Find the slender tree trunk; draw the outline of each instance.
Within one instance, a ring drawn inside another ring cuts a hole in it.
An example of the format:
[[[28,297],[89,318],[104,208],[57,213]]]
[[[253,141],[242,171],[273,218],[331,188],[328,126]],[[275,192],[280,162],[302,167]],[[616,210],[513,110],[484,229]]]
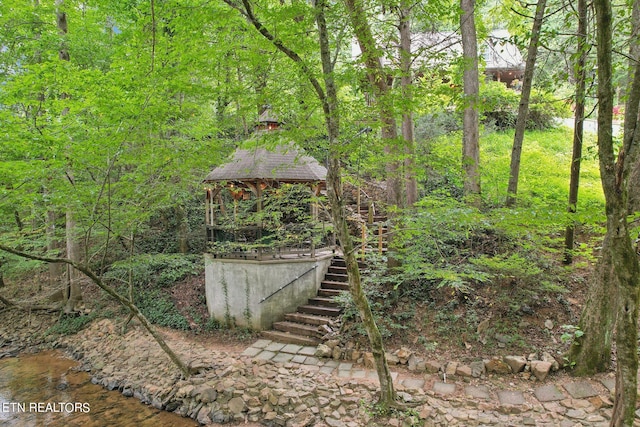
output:
[[[318,0],[316,4],[316,18],[318,29],[324,82],[326,89],[326,99],[324,103],[325,120],[329,139],[329,160],[327,178],[328,195],[333,223],[339,240],[345,261],[350,291],[368,335],[374,358],[380,384],[380,403],[386,407],[395,406],[395,392],[393,386],[393,381],[389,370],[381,334],[377,327],[368,301],[364,292],[352,237],[349,230],[342,191],[340,158],[343,157],[341,153],[337,91],[333,77],[333,67],[329,47],[329,41],[324,12],[325,6],[325,0]]]
[[[605,188],[605,195],[607,199],[607,210],[616,215],[618,222],[612,225],[616,238],[613,256],[616,263],[615,270],[618,288],[618,310],[616,342],[616,353],[617,359],[615,397],[611,422],[610,426],[630,426],[634,424],[637,398],[638,346],[638,306],[640,298],[640,267],[637,254],[632,244],[627,223],[629,179],[632,169],[637,169],[640,158],[640,133],[638,115],[640,111],[640,64],[637,60],[639,51],[637,35],[640,28],[640,1],[635,0],[633,4],[633,28],[636,36],[630,39],[630,56],[629,79],[626,94],[625,122],[622,147],[619,151],[615,165],[609,163],[609,176],[613,168],[616,177],[610,176],[605,181],[609,189]],[[611,50],[612,16],[610,0],[600,0],[595,2],[598,25],[603,25],[603,34],[598,33],[598,57],[601,56],[600,45],[608,41],[607,48],[610,55]],[[609,71],[601,77],[607,78],[612,91],[611,77],[613,73]],[[599,86],[602,84],[598,65]],[[610,203],[615,208],[609,209]],[[612,69],[610,64],[607,69]],[[612,111],[613,101],[610,106]]]
[[[175,208],[176,218],[178,225],[178,247],[180,253],[184,254],[188,253],[189,249],[188,238],[188,220],[185,208],[182,204],[178,204]]]
[[[69,313],[73,312],[78,307],[82,300],[82,291],[80,283],[80,276],[77,270],[68,265],[67,268],[67,286],[65,294],[65,305],[64,312]],[[74,217],[74,212],[69,208],[66,215],[67,251],[67,258],[79,262],[80,258],[80,247],[78,243],[78,238],[76,234],[77,226]]]
[[[389,103],[388,96],[389,92],[388,77],[382,66],[382,59],[364,10],[361,0],[345,0],[345,2],[353,30],[362,54],[367,72],[368,80],[378,107],[379,115],[382,126],[382,139],[387,141],[385,151],[389,158],[386,165],[387,181],[387,203],[401,208],[405,206],[406,199],[403,189],[404,189],[401,162],[399,158],[404,156],[403,150],[399,148],[397,126],[393,109]]]
[[[478,62],[477,41],[474,12],[475,8],[475,0],[460,0],[462,12],[460,20],[464,63],[463,82],[464,99],[465,105],[463,119],[462,165],[464,172],[464,193],[467,197],[475,198],[474,203],[478,205],[481,191],[479,164],[479,120],[477,106],[477,101],[479,93],[479,81]]]
[[[235,3],[224,0],[232,7],[239,10],[243,14],[262,36],[268,40],[279,50],[292,60],[309,80],[322,106],[329,142],[329,152],[327,182],[332,221],[344,255],[347,269],[350,291],[365,326],[376,362],[377,371],[381,389],[380,402],[384,407],[395,406],[395,395],[392,378],[387,363],[381,335],[376,325],[367,300],[363,290],[352,238],[349,232],[341,183],[341,170],[340,159],[343,154],[339,138],[340,133],[337,91],[333,76],[333,65],[330,52],[328,31],[325,19],[326,0],[316,0],[315,7],[323,75],[326,92],[312,71],[297,53],[286,46],[269,31],[254,14],[253,9],[248,0],[242,0],[241,10]]]
[[[79,281],[79,274],[74,268],[67,268],[67,286],[65,294],[65,305],[64,312],[69,313],[73,312],[82,299],[82,290]],[[80,248],[76,231],[77,226],[72,207],[68,207],[66,214],[66,240],[67,258],[78,262],[80,259]],[[59,58],[64,61],[70,61],[70,56],[66,44],[65,36],[68,34],[68,25],[66,12],[64,10],[64,0],[56,0],[56,19],[59,34],[63,37],[59,51]],[[75,185],[72,171],[70,165],[67,175],[72,186]],[[63,99],[68,98],[67,93],[63,93],[59,96]],[[61,114],[64,116],[68,114],[68,110],[64,109]]]
[[[633,1],[632,18],[633,25],[631,37],[629,38],[630,42],[629,56],[630,60],[630,70],[629,79],[630,83],[634,79],[633,70],[637,68],[636,64],[640,63],[640,1]],[[640,162],[636,161],[632,165],[629,177],[629,184],[628,213],[640,212]],[[630,134],[637,125],[637,120],[633,122],[626,112],[633,108],[633,104],[637,101],[638,94],[633,92],[631,87],[626,95],[627,99],[625,109],[625,124],[624,131],[625,135]]]
[[[47,253],[53,256],[57,256],[60,250],[61,244],[57,237],[56,228],[56,214],[51,208],[47,210],[46,223]],[[62,274],[62,265],[55,263],[49,263],[48,268],[49,284],[50,288],[56,288],[60,285]]]
[[[571,214],[576,213],[577,207],[582,149],[583,133],[585,110],[586,78],[586,63],[589,46],[587,44],[587,4],[586,0],[578,0],[578,33],[577,31],[579,57],[575,67],[576,73],[576,83],[575,106],[573,141],[573,148],[570,172],[570,182],[568,204],[567,212]],[[564,264],[571,264],[573,259],[573,254],[575,235],[575,223],[573,220],[567,227],[565,233],[565,241]]]
[[[414,124],[412,111],[413,105],[413,74],[411,68],[412,61],[411,40],[411,7],[406,1],[401,4],[399,14],[399,23],[400,45],[399,53],[401,73],[401,86],[403,95],[403,99],[406,104],[403,108],[402,120],[402,124],[401,128],[405,146],[404,172],[405,182],[406,205],[411,206],[416,202],[418,197],[417,182],[415,176],[415,164],[414,159],[415,155]]]
[[[518,185],[522,148],[528,113],[530,97],[541,29],[546,5],[546,0],[538,0],[527,56],[524,75],[521,95],[516,122],[515,132],[510,165],[510,175],[507,192],[506,206],[511,206],[515,205]]]
[[[610,0],[595,0],[597,30],[598,86],[598,141],[600,174],[606,201],[607,230],[603,244],[599,279],[590,290],[581,321],[585,337],[602,334],[609,342],[593,343],[593,337],[588,340],[578,340],[572,347],[570,356],[578,355],[577,363],[595,358],[602,364],[593,366],[600,372],[608,368],[609,352],[604,352],[602,347],[609,346],[614,323],[616,327],[616,376],[615,401],[610,426],[630,426],[634,423],[637,394],[637,372],[638,366],[637,343],[638,302],[640,298],[640,267],[636,253],[632,245],[627,222],[629,172],[638,160],[640,151],[640,133],[637,129],[640,100],[640,64],[631,67],[628,94],[625,129],[622,146],[615,156],[612,133],[612,112],[614,92],[612,81],[612,10]],[[600,296],[605,294],[612,295],[604,309]],[[594,370],[585,369],[578,365],[579,373],[592,374]],[[588,314],[594,313],[601,313],[600,318]],[[616,305],[611,307],[612,298]]]

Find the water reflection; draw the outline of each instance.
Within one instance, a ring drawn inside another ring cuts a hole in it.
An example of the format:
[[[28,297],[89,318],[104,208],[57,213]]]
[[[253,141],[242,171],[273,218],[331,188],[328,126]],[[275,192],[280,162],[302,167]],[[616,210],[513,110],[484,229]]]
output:
[[[128,427],[133,425],[153,427],[168,426],[198,426],[195,421],[152,408],[143,404],[136,399],[124,397],[121,393],[110,391],[91,383],[89,375],[83,372],[77,372],[72,369],[78,363],[62,357],[58,352],[47,352],[34,355],[28,355],[0,360],[0,426],[51,426]]]

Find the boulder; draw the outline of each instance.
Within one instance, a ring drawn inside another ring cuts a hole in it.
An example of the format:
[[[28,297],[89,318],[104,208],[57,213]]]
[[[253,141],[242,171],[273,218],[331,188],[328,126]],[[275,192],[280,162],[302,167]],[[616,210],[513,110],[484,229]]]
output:
[[[526,359],[522,356],[505,356],[504,358],[504,362],[510,367],[512,372],[514,373],[518,373],[524,370],[524,369],[526,365]]]
[[[544,381],[548,375],[552,367],[552,363],[544,361],[531,361],[531,371],[539,381]]]
[[[475,361],[470,363],[471,375],[471,376],[475,378],[479,378],[485,375],[486,371],[485,367],[485,363],[482,361]]]
[[[316,357],[323,358],[327,358],[332,356],[333,350],[327,345],[323,344],[319,344],[316,349],[315,356]]]
[[[440,362],[432,360],[425,362],[425,371],[428,373],[436,373],[440,371],[442,366]]]
[[[487,372],[492,373],[503,374],[507,374],[511,373],[511,369],[501,358],[495,357],[485,362],[485,368]]]
[[[461,364],[457,366],[455,373],[455,375],[462,377],[471,377],[472,375],[472,370],[470,366]]]

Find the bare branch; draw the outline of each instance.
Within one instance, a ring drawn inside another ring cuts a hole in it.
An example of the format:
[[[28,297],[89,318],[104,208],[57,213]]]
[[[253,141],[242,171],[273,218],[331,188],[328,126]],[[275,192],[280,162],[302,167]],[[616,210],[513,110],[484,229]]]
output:
[[[111,287],[107,285],[87,266],[66,258],[58,258],[46,257],[28,253],[0,244],[0,250],[25,258],[50,263],[61,263],[69,265],[86,275],[89,278],[99,287],[130,310],[133,315],[135,315],[173,362],[181,371],[185,377],[189,377],[191,373],[189,369],[165,342],[161,336],[157,333],[151,324],[134,304],[126,298],[121,295]]]

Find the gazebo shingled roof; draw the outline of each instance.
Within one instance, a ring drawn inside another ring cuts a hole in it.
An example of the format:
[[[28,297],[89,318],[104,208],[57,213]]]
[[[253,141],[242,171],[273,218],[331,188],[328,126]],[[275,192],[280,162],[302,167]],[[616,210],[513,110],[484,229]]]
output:
[[[232,160],[212,170],[203,182],[268,180],[284,182],[322,182],[326,180],[327,170],[313,158],[302,154],[292,145],[277,147],[273,152],[261,147],[254,150],[239,149],[235,151]]]

